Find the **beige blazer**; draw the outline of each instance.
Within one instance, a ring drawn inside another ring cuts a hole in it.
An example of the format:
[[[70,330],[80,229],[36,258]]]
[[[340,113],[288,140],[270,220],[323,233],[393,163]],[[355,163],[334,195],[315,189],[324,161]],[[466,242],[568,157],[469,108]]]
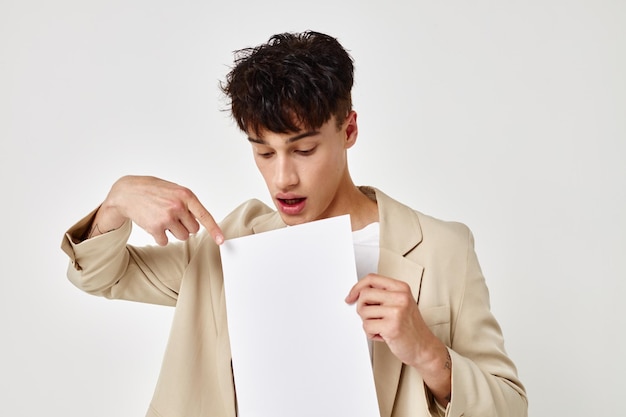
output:
[[[236,417],[236,405],[219,249],[205,232],[184,241],[164,246],[133,247],[126,244],[132,228],[129,221],[118,230],[75,244],[93,218],[93,212],[67,231],[61,247],[70,256],[69,279],[76,286],[89,293],[105,297],[176,306],[171,332],[155,392],[146,417]],[[489,294],[474,251],[472,235],[465,225],[438,220],[415,211],[372,188],[362,187],[363,192],[378,202],[380,221],[380,245],[379,274],[406,281],[410,285],[424,319],[436,336],[448,346],[452,359],[452,400],[445,411],[446,416],[511,417],[527,417],[527,401],[525,391],[517,376],[516,368],[505,352],[501,329],[489,309]],[[373,367],[381,417],[418,417],[445,414],[436,404],[417,371],[397,360],[383,342],[375,342],[373,349]],[[284,223],[276,212],[256,199],[243,204],[224,219],[221,225],[227,239],[284,227]]]

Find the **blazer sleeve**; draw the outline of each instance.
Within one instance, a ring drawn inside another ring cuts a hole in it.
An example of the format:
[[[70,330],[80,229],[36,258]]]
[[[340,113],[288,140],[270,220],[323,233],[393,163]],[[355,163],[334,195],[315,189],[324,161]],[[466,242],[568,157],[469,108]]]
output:
[[[171,306],[176,305],[182,282],[189,265],[195,261],[200,262],[212,261],[205,251],[208,245],[216,245],[204,229],[199,233],[191,236],[184,242],[174,241],[164,246],[149,245],[140,247],[127,244],[133,227],[131,221],[127,221],[119,229],[85,240],[81,239],[92,223],[97,209],[72,226],[65,234],[60,246],[70,259],[67,276],[74,285],[87,293],[113,299],[119,299]],[[272,209],[260,201],[253,199],[243,203],[232,212],[219,224],[227,239],[252,233],[255,222],[263,219],[276,217]]]
[[[452,399],[447,408],[445,416],[458,417],[465,415],[488,416],[527,417],[527,398],[525,390],[517,375],[516,367],[505,351],[502,331],[490,309],[489,293],[475,253],[473,236],[466,227],[467,236],[466,269],[464,287],[460,294],[460,302],[453,318],[451,333],[452,338],[449,350],[452,360]]]
[[[201,236],[192,236],[187,242],[173,242],[165,246],[151,246],[137,247],[127,244],[133,224],[128,220],[118,229],[81,242],[81,237],[92,222],[97,209],[69,229],[64,235],[61,247],[70,259],[67,274],[69,280],[77,287],[87,293],[113,299],[120,299],[171,306],[175,306],[183,274],[194,247]]]

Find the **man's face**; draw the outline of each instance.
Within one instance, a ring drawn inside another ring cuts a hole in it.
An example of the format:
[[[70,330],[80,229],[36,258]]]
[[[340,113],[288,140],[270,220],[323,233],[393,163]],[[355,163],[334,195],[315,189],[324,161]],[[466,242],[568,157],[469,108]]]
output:
[[[356,112],[351,112],[339,129],[334,116],[318,129],[301,131],[285,134],[263,131],[255,135],[249,133],[249,140],[252,146],[255,161],[264,179],[275,204],[284,222],[289,225],[293,225],[330,217],[350,212],[350,202],[346,196],[353,185],[348,172],[346,150],[352,146],[356,140],[357,135]]]

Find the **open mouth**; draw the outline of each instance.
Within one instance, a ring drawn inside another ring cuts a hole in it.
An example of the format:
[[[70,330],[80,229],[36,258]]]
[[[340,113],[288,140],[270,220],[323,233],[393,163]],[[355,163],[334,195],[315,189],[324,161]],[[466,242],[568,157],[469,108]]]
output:
[[[285,199],[279,199],[281,198],[278,199],[282,204],[290,206],[296,205],[300,203],[305,200],[305,198],[301,198]]]
[[[298,197],[296,198],[277,198],[277,205],[279,210],[283,213],[287,215],[298,215],[302,213],[305,207],[306,203],[306,197]]]

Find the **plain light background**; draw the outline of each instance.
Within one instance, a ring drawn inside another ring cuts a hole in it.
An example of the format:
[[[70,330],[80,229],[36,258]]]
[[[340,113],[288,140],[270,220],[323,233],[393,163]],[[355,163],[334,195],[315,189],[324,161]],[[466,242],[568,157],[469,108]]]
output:
[[[272,33],[312,29],[336,35],[356,60],[355,108],[359,115],[360,136],[349,157],[356,183],[373,185],[413,207],[436,217],[464,222],[475,232],[476,248],[491,292],[492,307],[503,328],[507,347],[530,394],[530,416],[618,415],[623,394],[626,266],[626,3],[618,0],[445,1],[341,2],[150,0],[58,0],[0,0],[0,152],[2,244],[2,300],[0,304],[0,415],[13,416],[144,416],[157,378],[173,309],[97,298],[79,292],[65,278],[67,259],[58,246],[65,230],[103,200],[115,179],[126,174],[156,175],[190,187],[218,219],[249,197],[269,199],[246,142],[230,120],[217,86],[232,62],[232,51],[264,42]],[[147,244],[147,235],[137,232],[132,241]]]

